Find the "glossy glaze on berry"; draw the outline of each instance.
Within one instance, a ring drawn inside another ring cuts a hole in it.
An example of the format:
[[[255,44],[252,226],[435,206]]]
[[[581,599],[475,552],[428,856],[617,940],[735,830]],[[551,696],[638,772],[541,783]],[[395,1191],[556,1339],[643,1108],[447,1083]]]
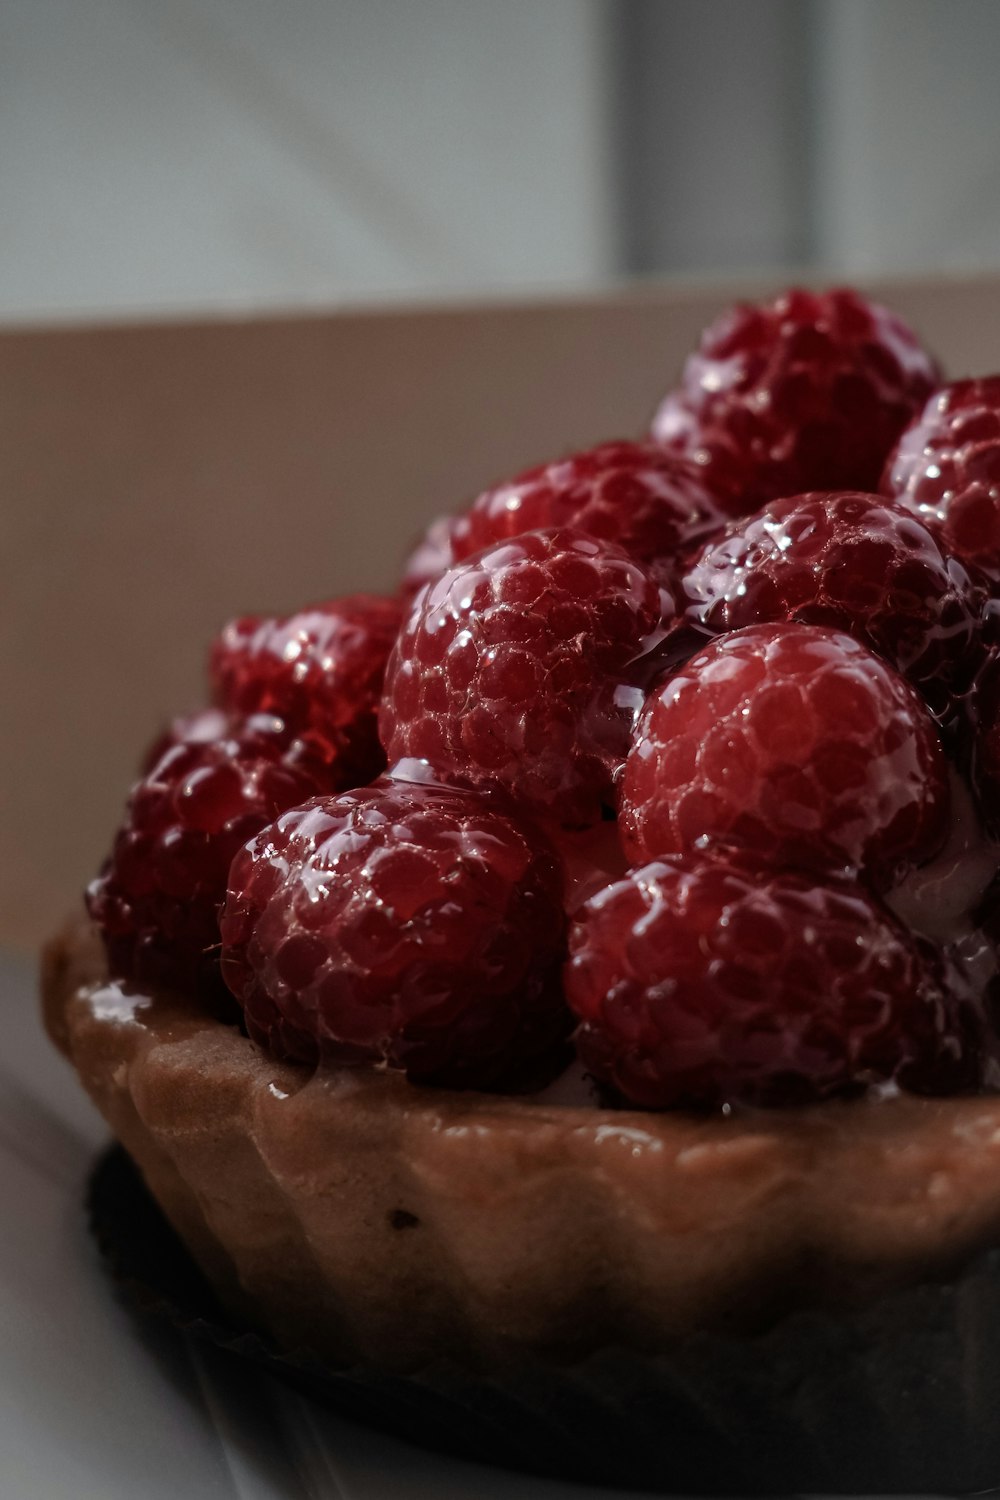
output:
[[[921,516],[945,549],[995,581],[1000,580],[1000,376],[954,382],[934,394],[904,432],[887,464],[882,485],[883,491]]]
[[[694,467],[654,443],[611,442],[529,470],[482,493],[465,514],[435,523],[407,566],[405,581],[409,589],[437,579],[446,569],[490,545],[532,530],[568,526],[621,547],[630,557],[650,567],[669,588],[676,584],[680,561],[721,528],[726,517]]]
[[[245,617],[228,623],[210,652],[210,674],[217,703],[227,710],[241,714],[267,713],[279,716],[302,737],[308,738],[330,766],[329,784],[336,790],[367,783],[385,767],[376,722],[386,663],[400,626],[402,611],[397,600],[357,594],[304,610],[288,617]]]
[[[425,760],[442,779],[478,786],[500,785],[534,813],[574,827],[594,823],[614,800],[614,781],[624,760],[650,669],[650,655],[662,640],[673,604],[648,573],[618,548],[569,530],[532,532],[488,549],[454,568],[418,594],[387,669],[380,727],[390,765],[403,758]]]
[[[938,383],[937,366],[900,318],[854,292],[842,289],[822,294],[793,289],[769,304],[735,306],[704,332],[699,350],[686,361],[680,385],[665,398],[654,419],[653,436],[672,451],[697,464],[711,492],[722,498],[733,516],[749,513],[770,499],[821,489],[877,490],[886,458],[904,427]]]
[[[819,627],[786,624],[753,626],[717,639],[651,693],[626,765],[622,797],[622,831],[626,850],[634,862],[715,845],[744,848],[774,865],[821,872],[860,871],[882,886],[893,884],[902,869],[928,861],[945,842],[948,812],[947,766],[936,731],[918,695],[894,672],[850,636]]]
[[[967,689],[979,664],[979,595],[962,565],[943,552],[925,525],[906,509],[873,495],[851,492],[817,493],[772,501],[748,519],[733,521],[721,537],[704,548],[683,581],[688,617],[696,626],[717,635],[760,622],[794,621],[830,626],[849,632],[887,660],[919,689],[927,703],[945,717],[955,694]]]
[[[244,843],[280,813],[327,788],[326,770],[277,718],[261,714],[242,721],[211,710],[177,724],[161,744],[160,754],[132,790],[123,822],[105,866],[87,892],[88,911],[102,932],[112,972],[135,980],[201,989],[217,986],[220,948],[218,914],[225,896],[231,860]]]
[[[471,793],[386,779],[364,789],[310,802],[269,826],[235,859],[221,924],[224,978],[242,1004],[250,1033],[279,1057],[300,1061],[384,1062],[428,1082],[486,1086],[533,1081],[571,1029],[558,978],[565,940],[560,863],[542,834],[509,809]]]
[[[648,1108],[803,1103],[890,1079],[916,1091],[947,1092],[976,1083],[979,1053],[975,1014],[948,997],[933,950],[918,943],[861,885],[818,883],[814,878],[690,854],[638,868],[591,899],[572,925],[566,980],[568,1001],[582,1023],[577,1043],[586,1066],[631,1102]]]

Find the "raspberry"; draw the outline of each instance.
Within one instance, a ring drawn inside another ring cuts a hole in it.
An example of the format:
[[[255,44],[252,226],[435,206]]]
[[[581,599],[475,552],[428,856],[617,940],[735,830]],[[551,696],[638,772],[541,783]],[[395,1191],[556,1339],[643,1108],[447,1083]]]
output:
[[[435,523],[408,565],[404,583],[411,589],[440,576],[443,571],[485,547],[528,531],[565,525],[619,546],[632,558],[647,565],[669,586],[675,582],[682,560],[723,525],[725,517],[694,468],[654,443],[611,442],[526,471],[480,495],[465,514]]]
[[[886,465],[882,490],[920,515],[945,549],[996,581],[1000,578],[1000,374],[990,378],[961,380],[935,393],[904,433]]]
[[[946,993],[936,953],[909,934],[873,896],[855,883],[818,884],[811,878],[687,854],[638,868],[590,899],[571,928],[566,997],[582,1024],[576,1038],[584,1065],[636,1105],[650,1107],[800,1104],[889,1079],[918,1092],[951,1092],[977,1084],[981,1038],[972,1005]]]
[[[219,908],[224,898],[229,867],[236,850],[279,813],[327,788],[324,769],[277,719],[262,714],[240,722],[212,710],[176,724],[171,735],[158,742],[162,751],[132,790],[124,820],[104,868],[86,892],[89,913],[101,930],[113,973],[138,980],[209,991],[218,984]]]
[[[687,359],[679,388],[668,394],[654,417],[653,436],[669,449],[699,465],[710,491],[720,497],[734,516],[751,512],[770,499],[820,489],[875,490],[887,455],[908,421],[938,383],[938,369],[903,322],[889,311],[844,288],[820,294],[794,289],[768,304],[735,306],[704,332],[699,351]]]
[[[282,718],[295,733],[307,739],[330,765],[329,789],[339,790],[371,781],[384,768],[385,758],[378,740],[376,717],[387,659],[399,629],[402,611],[398,601],[373,596],[357,595],[326,603],[284,618],[247,617],[228,623],[212,647],[209,666],[218,704],[238,714],[270,713]]]
[[[845,629],[891,663],[919,688],[933,709],[943,715],[949,710],[953,692],[967,688],[979,643],[977,593],[962,566],[944,555],[925,525],[905,509],[874,495],[848,492],[811,494],[772,501],[751,518],[732,522],[723,536],[706,547],[684,580],[689,620],[716,634],[759,622],[790,620]]]
[[[387,669],[381,728],[390,764],[401,759],[425,760],[441,779],[471,785],[501,784],[529,810],[578,827],[600,820],[603,805],[613,801],[613,781],[621,767],[653,663],[651,654],[665,636],[662,614],[673,606],[644,569],[615,547],[567,529],[532,532],[485,550],[453,569],[417,595]]]
[[[559,969],[565,947],[559,864],[543,836],[503,805],[472,792],[382,779],[370,787],[312,801],[287,813],[247,845],[234,859],[222,922],[224,977],[243,1007],[249,1034],[282,1058],[310,1062],[385,1062],[417,1080],[442,1084],[485,1086],[529,1078],[567,1035],[572,1024],[562,998]]]
[[[713,641],[649,697],[627,762],[622,797],[623,841],[633,862],[711,845],[739,846],[770,862],[813,871],[861,870],[882,886],[894,883],[906,868],[932,858],[945,839],[949,802],[946,762],[933,725],[912,687],[851,637],[825,628],[794,624],[756,625]]]

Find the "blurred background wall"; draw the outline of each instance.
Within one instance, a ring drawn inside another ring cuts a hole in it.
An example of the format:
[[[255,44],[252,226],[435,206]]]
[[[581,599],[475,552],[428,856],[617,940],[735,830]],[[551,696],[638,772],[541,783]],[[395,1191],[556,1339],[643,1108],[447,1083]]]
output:
[[[456,296],[585,288],[626,276],[821,267],[846,274],[1000,266],[1000,4],[995,0],[1,0],[0,22],[0,318],[13,319]]]

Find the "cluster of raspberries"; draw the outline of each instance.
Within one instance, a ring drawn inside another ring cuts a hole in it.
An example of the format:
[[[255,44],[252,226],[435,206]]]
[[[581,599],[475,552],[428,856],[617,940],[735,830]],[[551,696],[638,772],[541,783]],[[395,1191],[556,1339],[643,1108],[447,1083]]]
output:
[[[523,1091],[540,1089],[576,1053],[609,1100],[652,1108],[799,1103],[885,1084],[930,1093],[977,1088],[995,1065],[989,1009],[996,902],[987,876],[951,915],[952,930],[918,930],[920,870],[989,846],[1000,826],[1000,688],[995,597],[1000,589],[1000,377],[947,384],[907,326],[854,291],[792,291],[765,305],[737,307],[708,329],[642,441],[614,441],[531,470],[480,495],[463,514],[436,523],[409,561],[397,597],[351,596],[284,618],[242,618],[224,629],[210,652],[213,706],[173,725],[150,752],[108,860],[86,897],[116,975],[201,996],[235,995],[249,1036],[285,1060],[401,1069],[415,1083]]]

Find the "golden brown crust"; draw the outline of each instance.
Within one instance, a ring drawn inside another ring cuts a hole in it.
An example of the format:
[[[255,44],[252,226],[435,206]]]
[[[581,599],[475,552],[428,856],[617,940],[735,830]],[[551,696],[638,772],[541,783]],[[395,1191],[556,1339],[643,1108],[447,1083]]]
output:
[[[228,1306],[290,1348],[308,1348],[337,1363],[362,1358],[402,1370],[448,1353],[478,1364],[517,1347],[564,1357],[623,1342],[656,1351],[695,1327],[748,1327],[801,1302],[852,1301],[919,1278],[947,1273],[979,1250],[1000,1242],[1000,1098],[862,1101],[744,1115],[738,1119],[615,1111],[418,1088],[375,1070],[313,1072],[273,1061],[234,1027],[208,1017],[181,996],[130,994],[106,977],[99,945],[77,926],[50,944],[43,972],[47,1027]]]

